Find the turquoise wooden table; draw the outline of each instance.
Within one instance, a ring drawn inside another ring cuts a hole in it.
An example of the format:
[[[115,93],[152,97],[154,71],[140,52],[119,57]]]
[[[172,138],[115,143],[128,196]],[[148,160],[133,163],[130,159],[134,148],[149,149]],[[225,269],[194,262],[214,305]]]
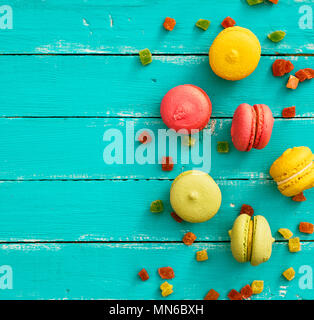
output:
[[[0,299],[161,299],[159,287],[162,282],[156,268],[169,265],[175,269],[174,293],[166,299],[202,299],[212,287],[225,299],[232,288],[237,290],[256,279],[265,281],[265,291],[253,299],[314,299],[314,289],[304,289],[300,284],[303,266],[314,267],[314,236],[298,233],[299,221],[314,222],[314,191],[305,192],[308,199],[305,203],[296,203],[280,194],[268,173],[271,163],[288,147],[304,145],[314,149],[313,81],[306,81],[293,92],[285,88],[286,78],[274,78],[270,68],[277,55],[288,57],[298,69],[312,67],[314,61],[313,0],[279,0],[278,6],[267,3],[251,7],[243,0],[204,1],[167,0],[45,0],[6,0],[5,4],[12,8],[13,20],[12,29],[0,29],[0,62],[1,66],[0,125],[0,255],[1,265],[11,266],[13,273],[13,289],[0,290]],[[158,164],[106,164],[102,158],[106,143],[102,138],[107,129],[120,129],[126,139],[125,127],[131,120],[136,129],[148,128],[154,132],[165,127],[160,118],[159,107],[162,97],[170,88],[183,83],[197,84],[207,92],[213,102],[213,113],[209,126],[212,131],[212,168],[210,173],[220,186],[223,197],[222,209],[211,221],[201,224],[176,223],[170,216],[169,189],[172,181],[180,172],[190,169],[189,165],[177,164],[172,172],[164,172]],[[215,76],[209,68],[207,53],[210,45],[221,28],[220,23],[228,14],[241,26],[250,28],[258,37],[262,45],[262,56],[259,66],[252,76],[239,82],[227,82]],[[228,232],[243,203],[251,204],[257,213],[267,217],[276,240],[270,261],[257,267],[237,263],[231,255]],[[242,102],[268,104],[276,117],[272,139],[265,150],[241,153],[232,148],[230,154],[217,154],[216,141],[231,141],[230,128],[233,111]],[[302,240],[302,252],[290,254],[286,242],[276,231],[283,227],[291,229]],[[138,51],[148,47],[153,54],[153,63],[143,68],[139,61]],[[276,45],[267,39],[267,34],[276,30],[287,31],[286,39]],[[158,215],[149,213],[150,202],[161,198],[165,204],[165,212]],[[297,106],[297,118],[288,120],[281,117],[281,109],[292,105]],[[189,248],[180,241],[188,230],[197,234],[197,242]],[[166,16],[174,17],[178,23],[172,32],[165,31],[161,25]],[[194,23],[201,18],[212,20],[210,28],[205,32],[196,28]],[[195,259],[195,251],[208,249],[209,260],[200,264]],[[280,274],[289,267],[296,269],[296,278],[289,283]],[[136,274],[145,267],[150,275],[150,280],[142,283]]]

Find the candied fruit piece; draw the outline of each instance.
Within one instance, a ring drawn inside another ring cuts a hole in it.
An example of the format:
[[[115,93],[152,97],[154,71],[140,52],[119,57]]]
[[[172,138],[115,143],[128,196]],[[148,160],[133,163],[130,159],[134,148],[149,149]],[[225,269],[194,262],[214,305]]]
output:
[[[273,42],[277,42],[281,41],[285,36],[287,34],[283,31],[275,31],[273,32],[269,34],[268,33],[268,38]]]
[[[267,0],[275,4],[278,4],[278,1],[280,0]]]
[[[149,279],[149,276],[146,270],[143,268],[138,274],[142,280],[143,281],[145,281]]]
[[[182,144],[186,146],[192,147],[194,146],[196,141],[195,138],[194,138],[190,136],[185,136],[187,135],[183,136],[182,140]]]
[[[304,222],[300,222],[299,227],[299,231],[303,233],[312,234],[313,234],[314,230],[314,225],[312,223]]]
[[[218,292],[217,292],[213,289],[211,289],[207,294],[204,299],[205,300],[218,300],[219,296],[220,296]]]
[[[259,4],[264,2],[264,0],[247,0],[247,2],[250,6]]]
[[[233,289],[229,292],[228,297],[231,300],[242,300],[242,295],[238,292],[235,290]]]
[[[292,75],[291,74],[288,80],[288,82],[286,86],[286,87],[290,89],[294,89],[293,90],[297,88],[299,83],[299,79],[296,77]]]
[[[176,20],[172,18],[168,17],[166,17],[164,22],[163,25],[166,30],[171,31],[173,30],[176,24]]]
[[[164,208],[162,200],[156,200],[152,202],[150,207],[150,211],[154,213],[159,213],[163,212]]]
[[[231,239],[232,231],[233,230],[228,230],[228,234]]]
[[[291,266],[290,268],[286,270],[282,273],[285,278],[289,281],[293,280],[295,276],[295,272],[293,268]]]
[[[293,201],[298,202],[303,202],[307,200],[303,193],[304,192],[302,192],[298,194],[293,197],[292,198]]]
[[[210,25],[210,21],[205,19],[199,19],[196,23],[196,25],[197,27],[202,29],[206,31]]]
[[[254,210],[250,205],[244,204],[243,204],[241,208],[240,214],[246,214],[252,217],[254,214]]]
[[[293,235],[293,234],[289,229],[285,228],[281,228],[277,231],[285,238],[283,239],[288,239],[292,237]]]
[[[162,293],[161,293],[163,297],[165,297],[173,293],[173,285],[171,285],[167,282],[163,282],[165,283],[161,284],[160,288],[162,291]]]
[[[193,244],[196,239],[196,237],[194,233],[190,232],[189,232],[185,234],[182,241],[183,241],[183,243],[189,246]]]
[[[295,75],[299,80],[301,82],[306,81],[304,80],[309,80],[313,78],[314,78],[314,69],[308,68],[304,68],[306,69],[302,69],[296,72]]]
[[[165,171],[172,171],[174,166],[173,159],[172,161],[172,157],[163,157],[162,160],[162,170]]]
[[[217,151],[220,153],[228,153],[229,151],[229,143],[226,141],[218,141],[217,144]]]
[[[144,131],[139,135],[138,140],[140,143],[144,144],[148,143],[152,141],[152,137],[150,135],[147,131]]]
[[[289,247],[289,251],[293,253],[295,252],[299,252],[301,250],[301,246],[299,237],[294,237],[296,238],[290,238],[289,241],[288,245]]]
[[[174,278],[175,275],[173,269],[170,267],[161,267],[163,268],[159,268],[158,271],[159,274],[162,279],[170,279]]]
[[[147,49],[140,50],[139,53],[140,60],[143,66],[144,64],[144,66],[151,63],[152,61],[152,55],[149,49],[145,48]]]
[[[225,28],[232,27],[236,24],[235,20],[234,20],[230,17],[229,16],[227,17],[222,21],[221,25]]]
[[[171,212],[171,215],[174,220],[180,223],[184,220],[180,218],[175,212]]]
[[[247,285],[243,287],[240,292],[241,292],[242,297],[246,299],[251,297],[253,293],[252,289],[250,285]]]
[[[294,118],[296,115],[296,107],[294,106],[290,107],[288,107],[283,109],[282,114],[283,118]]]
[[[208,257],[207,250],[206,249],[196,252],[196,260],[199,261],[204,261],[208,260]]]
[[[278,60],[275,60],[272,66],[273,74],[275,76],[282,76],[290,72],[294,69],[294,65],[288,60],[280,59],[276,59]]]
[[[254,294],[259,294],[263,291],[264,287],[264,281],[260,280],[254,280],[251,285],[253,295]]]

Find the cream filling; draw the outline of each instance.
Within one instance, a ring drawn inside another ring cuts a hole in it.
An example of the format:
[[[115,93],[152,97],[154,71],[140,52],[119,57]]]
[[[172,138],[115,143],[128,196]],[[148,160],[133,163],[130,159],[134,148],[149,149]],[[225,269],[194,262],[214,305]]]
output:
[[[278,187],[279,186],[283,184],[288,182],[293,179],[297,176],[299,175],[312,166],[313,162],[312,160],[311,163],[310,163],[300,171],[288,178],[284,180],[277,182]]]

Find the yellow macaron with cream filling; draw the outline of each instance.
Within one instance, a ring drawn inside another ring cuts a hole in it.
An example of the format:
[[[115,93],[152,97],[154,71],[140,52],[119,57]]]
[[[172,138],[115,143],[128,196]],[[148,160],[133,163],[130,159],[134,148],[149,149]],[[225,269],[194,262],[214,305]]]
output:
[[[250,75],[256,68],[259,62],[261,55],[261,46],[257,38],[249,29],[236,26],[234,27],[230,27],[225,29],[218,34],[210,48],[209,53],[209,60],[211,68],[216,75],[227,80],[240,80]]]
[[[270,174],[276,182],[279,190],[282,194],[288,197],[294,196],[310,188],[314,187],[314,163],[313,165],[314,156],[311,150],[307,147],[302,146],[288,149],[273,163],[270,169]]]
[[[204,222],[212,218],[219,210],[221,203],[221,191],[216,183],[207,173],[196,170],[190,170],[182,173],[173,181],[170,192],[170,200],[172,208],[179,217],[186,221],[193,223],[197,223]]]
[[[262,215],[253,216],[253,221],[250,216],[246,214],[242,214],[237,217],[230,233],[232,254],[237,261],[241,263],[250,262],[254,267],[269,260],[272,252],[272,243],[274,242],[268,222]]]

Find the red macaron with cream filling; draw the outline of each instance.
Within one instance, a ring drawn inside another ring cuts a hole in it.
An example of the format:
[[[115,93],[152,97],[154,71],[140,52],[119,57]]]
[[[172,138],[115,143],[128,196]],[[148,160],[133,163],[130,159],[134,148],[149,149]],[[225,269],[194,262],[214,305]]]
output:
[[[212,105],[210,100],[205,91],[198,87],[190,84],[186,84],[175,87],[168,91],[162,100],[160,110],[162,119],[168,127],[176,131],[183,131],[182,133],[190,134],[192,130],[202,130],[209,122],[212,111]]]
[[[274,121],[272,113],[270,109],[267,105],[261,104],[257,104],[253,106],[245,103],[239,105],[234,114],[232,122],[231,133],[233,143],[236,149],[240,151],[249,151],[253,148],[258,149],[263,149],[268,143],[271,137]]]

